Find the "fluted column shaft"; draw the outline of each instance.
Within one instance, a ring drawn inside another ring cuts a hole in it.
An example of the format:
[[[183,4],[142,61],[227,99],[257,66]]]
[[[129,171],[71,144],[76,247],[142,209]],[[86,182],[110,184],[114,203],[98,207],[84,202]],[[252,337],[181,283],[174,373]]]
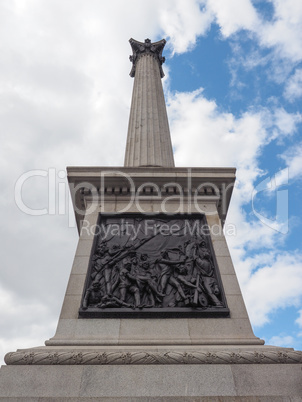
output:
[[[161,80],[161,72],[159,63],[152,53],[143,53],[137,60],[135,66],[135,74],[133,91],[129,122],[125,159],[125,166],[151,166],[174,167],[174,161],[168,121],[165,102]]]

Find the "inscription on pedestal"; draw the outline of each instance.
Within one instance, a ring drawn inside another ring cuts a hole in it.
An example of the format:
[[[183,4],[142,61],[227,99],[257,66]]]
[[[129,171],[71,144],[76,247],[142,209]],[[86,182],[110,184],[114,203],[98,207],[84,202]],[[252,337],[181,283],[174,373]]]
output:
[[[117,317],[157,318],[162,317],[216,317],[229,315],[225,297],[205,217],[201,215],[154,215],[150,217],[136,214],[113,215],[100,215],[98,224],[95,229],[95,237],[79,315],[84,318]]]

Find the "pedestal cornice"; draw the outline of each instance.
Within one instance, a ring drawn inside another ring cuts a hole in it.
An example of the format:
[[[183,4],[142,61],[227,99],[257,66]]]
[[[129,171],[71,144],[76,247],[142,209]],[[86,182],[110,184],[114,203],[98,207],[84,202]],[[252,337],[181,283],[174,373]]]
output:
[[[224,348],[213,348],[161,349],[131,349],[117,350],[106,348],[84,348],[78,347],[75,349],[66,347],[62,348],[49,347],[38,349],[26,349],[8,353],[5,357],[5,361],[7,365],[150,365],[163,364],[167,365],[188,364],[200,365],[211,364],[233,364],[237,365],[246,364],[302,364],[302,352],[287,348],[270,347],[254,348],[239,348],[229,346]]]
[[[143,197],[144,200],[161,199],[163,200],[173,196],[183,197],[186,203],[198,198],[199,202],[214,202],[217,207],[220,220],[224,224],[228,209],[234,185],[236,168],[222,168],[218,167],[210,168],[180,167],[176,168],[138,167],[67,167],[68,179],[74,207],[78,229],[80,230],[81,222],[84,218],[87,209],[91,202],[100,202],[104,200],[112,201],[117,199],[125,201],[136,196]]]

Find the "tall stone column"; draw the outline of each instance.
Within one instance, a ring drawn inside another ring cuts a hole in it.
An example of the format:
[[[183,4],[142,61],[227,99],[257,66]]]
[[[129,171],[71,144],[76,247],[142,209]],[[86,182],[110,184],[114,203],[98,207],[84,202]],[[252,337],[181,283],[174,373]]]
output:
[[[165,102],[161,80],[164,75],[162,68],[162,63],[166,60],[162,56],[162,51],[166,42],[164,39],[159,42],[151,43],[150,39],[146,39],[144,43],[129,39],[134,54],[130,58],[133,64],[130,76],[134,78],[134,83],[128,131],[124,166],[129,167],[149,166],[168,167],[174,167],[174,161],[168,121]]]

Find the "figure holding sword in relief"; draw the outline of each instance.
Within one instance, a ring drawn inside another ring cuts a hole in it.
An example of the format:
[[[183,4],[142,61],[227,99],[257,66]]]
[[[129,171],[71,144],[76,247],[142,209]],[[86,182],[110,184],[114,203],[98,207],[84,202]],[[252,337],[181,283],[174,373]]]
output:
[[[196,282],[197,290],[201,285],[205,290],[208,297],[213,304],[217,307],[223,307],[222,303],[217,297],[220,293],[220,291],[216,280],[214,276],[214,268],[211,260],[211,256],[206,245],[205,241],[201,241],[196,247],[194,251],[194,257],[196,276]],[[195,292],[193,304],[195,307],[198,303],[198,297],[197,292]]]

